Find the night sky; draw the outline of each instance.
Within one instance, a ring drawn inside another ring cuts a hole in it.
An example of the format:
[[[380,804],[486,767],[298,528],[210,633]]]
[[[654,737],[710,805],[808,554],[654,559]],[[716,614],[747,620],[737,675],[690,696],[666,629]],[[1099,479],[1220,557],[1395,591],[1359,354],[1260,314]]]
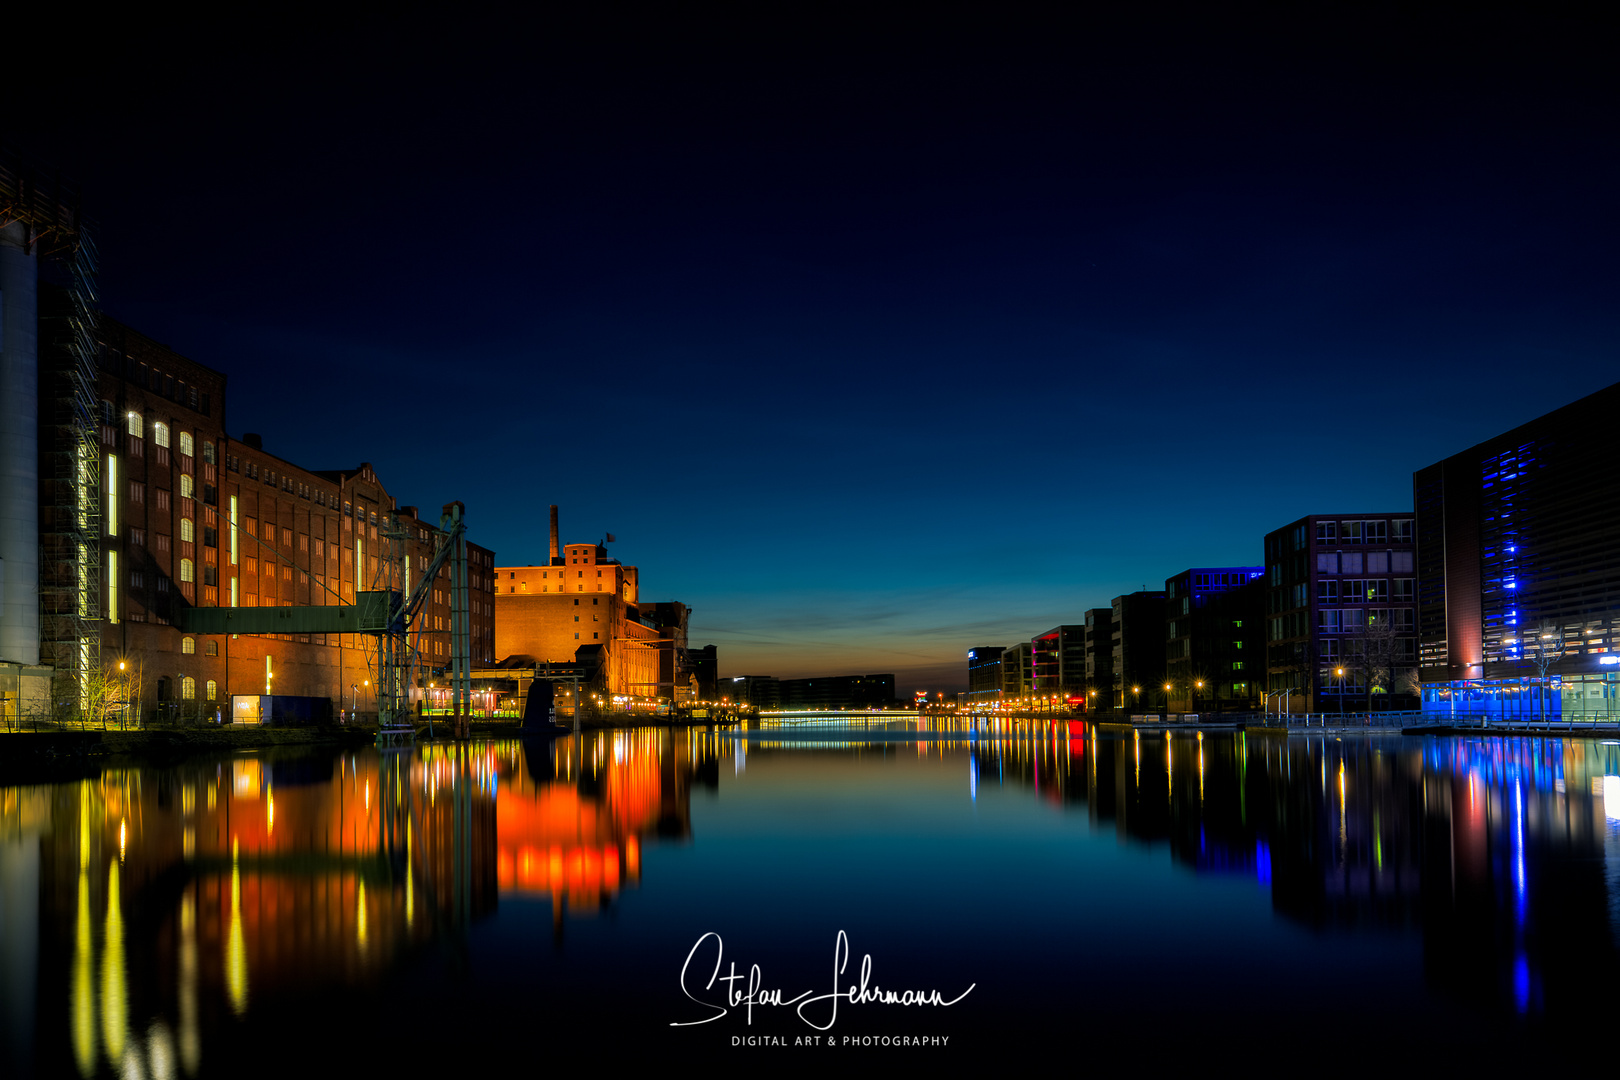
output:
[[[79,181],[99,230],[105,311],[229,378],[229,431],[263,433],[266,450],[313,469],[372,463],[402,504],[466,501],[473,538],[511,564],[545,559],[547,504],[560,503],[565,542],[618,536],[609,554],[640,567],[643,596],[693,605],[692,644],[718,644],[723,675],[896,671],[901,689],[964,687],[966,648],[1016,642],[1190,566],[1259,563],[1263,533],[1304,514],[1409,508],[1412,471],[1618,379],[1616,78],[1608,26],[1569,16],[1310,5],[1307,17],[1223,5],[1219,13],[1139,4],[1130,17],[985,21],[979,14],[837,15],[830,9],[592,15],[561,6],[524,21],[442,7],[397,9],[385,19],[208,23],[185,19],[19,27],[6,61],[3,137]]]

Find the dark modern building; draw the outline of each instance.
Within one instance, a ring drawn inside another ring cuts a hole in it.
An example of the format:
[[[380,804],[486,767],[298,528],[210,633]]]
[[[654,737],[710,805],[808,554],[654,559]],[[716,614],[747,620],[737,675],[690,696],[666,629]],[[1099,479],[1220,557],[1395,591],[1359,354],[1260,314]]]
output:
[[[707,701],[715,700],[717,683],[717,646],[711,644],[699,649],[689,649],[688,654],[693,677],[696,681],[699,700]]]
[[[1113,667],[1112,608],[1099,608],[1086,611],[1085,619],[1085,671],[1088,708],[1107,708],[1113,703],[1115,684]]]
[[[784,709],[803,709],[810,710],[887,708],[895,705],[895,674],[866,674],[779,680],[780,706]]]
[[[719,697],[734,704],[752,705],[758,708],[777,708],[781,702],[780,680],[773,676],[741,676],[719,679],[716,690]]]
[[[1003,692],[1002,670],[1004,647],[980,646],[968,651],[968,669],[969,681],[968,702],[975,704],[987,704],[999,699]]]
[[[1406,512],[1311,515],[1267,534],[1265,539],[1266,635],[1267,690],[1274,693],[1286,690],[1285,703],[1292,712],[1416,708],[1416,583],[1413,514]]]
[[[1616,715],[1620,636],[1620,475],[1612,466],[1612,427],[1620,411],[1620,382],[1414,473],[1418,563],[1418,614],[1424,710],[1509,715]]]
[[[1155,707],[1163,699],[1165,676],[1165,593],[1161,591],[1142,591],[1113,598],[1112,606],[1111,631],[1113,652],[1113,670],[1116,680],[1115,702],[1120,707],[1133,711]]]
[[[1191,568],[1166,581],[1166,682],[1170,684],[1170,706],[1178,711],[1246,710],[1256,705],[1265,652],[1259,634],[1264,613],[1264,567]]]
[[[1023,642],[1005,647],[1002,657],[1003,700],[1018,701],[1028,698],[1032,693],[1032,647],[1030,642]]]
[[[1085,625],[1059,625],[1031,640],[1031,691],[1039,699],[1049,700],[1054,697],[1071,704],[1081,704],[1085,689]]]

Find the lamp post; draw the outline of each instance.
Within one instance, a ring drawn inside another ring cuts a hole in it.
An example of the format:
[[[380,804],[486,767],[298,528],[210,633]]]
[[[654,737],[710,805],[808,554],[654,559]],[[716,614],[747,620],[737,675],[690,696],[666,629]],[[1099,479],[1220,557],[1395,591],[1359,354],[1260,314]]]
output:
[[[1140,713],[1140,693],[1141,689],[1139,685],[1133,685],[1132,689],[1135,700],[1135,706],[1136,712]]]
[[[1344,690],[1344,670],[1341,666],[1335,669],[1337,678],[1339,679],[1338,711],[1342,719],[1344,712],[1344,702],[1343,698]]]
[[[1194,713],[1200,712],[1199,705],[1199,696],[1204,684],[1202,679],[1195,680],[1195,690],[1193,700],[1193,709]]]
[[[1164,685],[1164,719],[1168,722],[1168,706],[1169,694],[1172,688],[1172,684],[1167,681]]]

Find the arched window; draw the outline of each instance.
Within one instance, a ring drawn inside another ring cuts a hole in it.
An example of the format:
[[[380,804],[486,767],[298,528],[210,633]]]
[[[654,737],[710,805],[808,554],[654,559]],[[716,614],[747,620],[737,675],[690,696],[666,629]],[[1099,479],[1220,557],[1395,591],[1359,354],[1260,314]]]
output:
[[[179,451],[182,456],[194,456],[194,443],[192,434],[188,432],[179,432]]]
[[[137,438],[144,438],[144,419],[141,414],[134,412],[127,413],[127,431],[130,436]]]
[[[213,679],[206,682],[206,693],[208,701],[217,701],[217,683]]]
[[[180,580],[183,582],[194,582],[194,565],[192,559],[180,559]]]
[[[188,636],[182,638],[182,653],[188,655],[195,654],[195,638]]]
[[[184,542],[193,542],[195,538],[194,535],[194,523],[192,519],[186,518],[182,518],[180,524],[180,539]]]
[[[185,700],[195,700],[196,696],[196,682],[194,678],[189,676],[182,676],[182,698]]]
[[[218,642],[211,640],[206,643],[205,650],[207,656],[218,656]]]
[[[182,498],[194,498],[194,480],[191,475],[183,473],[180,477],[180,493]]]
[[[162,422],[154,422],[153,427],[153,440],[155,445],[166,448],[170,446],[170,435],[169,426]]]

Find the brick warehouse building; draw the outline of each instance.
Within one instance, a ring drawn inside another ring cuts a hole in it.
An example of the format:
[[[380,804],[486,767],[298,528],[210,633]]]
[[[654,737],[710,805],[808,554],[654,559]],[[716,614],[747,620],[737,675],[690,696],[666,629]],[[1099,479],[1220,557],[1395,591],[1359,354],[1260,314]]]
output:
[[[183,606],[242,607],[354,604],[356,589],[375,588],[393,558],[403,577],[425,569],[441,535],[436,521],[421,518],[414,507],[399,507],[368,463],[344,470],[310,471],[264,451],[259,437],[226,435],[226,377],[103,317],[98,384],[104,503],[102,665],[110,672],[125,664],[131,705],[143,715],[210,716],[227,712],[230,695],[276,694],[329,699],[336,708],[374,711],[375,639],[364,635],[185,635],[172,625]],[[449,578],[447,569],[418,616],[410,641],[420,657],[413,699],[449,661]],[[489,664],[494,656],[493,552],[468,544],[473,664]]]
[[[497,567],[495,602],[500,611],[494,650],[504,663],[518,657],[529,663],[559,665],[588,664],[590,683],[612,695],[651,698],[659,697],[661,645],[665,637],[653,619],[643,617],[639,607],[638,569],[609,558],[604,544],[568,544],[546,565]]]

